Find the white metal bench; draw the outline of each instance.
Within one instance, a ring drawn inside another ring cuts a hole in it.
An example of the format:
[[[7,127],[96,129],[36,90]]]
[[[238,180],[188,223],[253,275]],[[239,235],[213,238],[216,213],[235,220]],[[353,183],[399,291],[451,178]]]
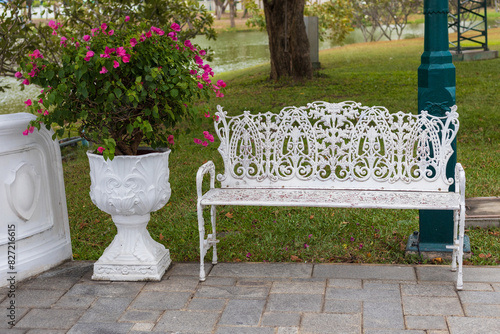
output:
[[[222,186],[215,189],[215,167],[212,161],[205,163],[197,172],[198,218],[200,238],[200,280],[205,281],[204,258],[208,250],[213,246],[213,264],[217,263],[216,205],[325,207],[454,210],[454,244],[446,247],[453,249],[452,271],[456,271],[458,262],[457,290],[463,289],[462,270],[465,206],[465,172],[458,162],[455,169],[455,180],[446,177],[446,165],[453,152],[451,145],[459,129],[458,114],[454,105],[444,117],[431,116],[425,110],[418,115],[400,112],[391,114],[383,107],[367,107],[351,101],[338,103],[315,102],[303,107],[286,107],[277,114],[271,112],[255,114],[246,111],[240,115],[231,117],[219,106],[216,115],[215,128],[220,140],[219,150],[224,162],[224,173],[216,176]],[[207,206],[211,206],[212,233],[206,236],[203,209]],[[203,195],[202,190],[203,175],[210,173],[210,189]],[[449,186],[455,181],[455,192],[448,192]]]

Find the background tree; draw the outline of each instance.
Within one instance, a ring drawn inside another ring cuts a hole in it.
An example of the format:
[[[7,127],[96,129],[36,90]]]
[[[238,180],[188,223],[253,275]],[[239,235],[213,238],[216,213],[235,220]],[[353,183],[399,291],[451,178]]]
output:
[[[262,30],[266,29],[269,37],[269,44],[271,56],[271,79],[277,79],[283,76],[290,76],[296,78],[310,78],[312,74],[307,67],[302,67],[302,57],[310,59],[308,42],[303,19],[303,15],[318,16],[319,21],[320,39],[329,38],[339,43],[343,41],[351,29],[352,7],[349,0],[331,0],[322,4],[310,3],[306,8],[304,0],[264,0],[264,13],[259,9],[257,4],[251,0],[244,0],[245,9],[253,16],[246,21],[247,26],[257,26]],[[307,41],[307,48],[304,46]]]
[[[319,36],[322,41],[328,39],[340,44],[347,36],[349,32],[353,30],[352,26],[353,10],[350,0],[333,0],[319,4],[310,2],[305,8],[304,16],[317,16],[319,23]]]
[[[391,41],[394,33],[400,39],[407,24],[409,15],[417,13],[422,4],[422,0],[357,0],[352,1],[353,11],[353,21],[358,28],[362,31],[365,41],[377,41],[384,37]]]
[[[270,78],[276,80],[282,77],[291,77],[295,79],[311,79],[313,74],[310,58],[309,42],[307,36],[303,16],[304,12],[305,0],[266,0],[263,2],[265,15],[266,29],[268,34],[269,42],[271,70]]]

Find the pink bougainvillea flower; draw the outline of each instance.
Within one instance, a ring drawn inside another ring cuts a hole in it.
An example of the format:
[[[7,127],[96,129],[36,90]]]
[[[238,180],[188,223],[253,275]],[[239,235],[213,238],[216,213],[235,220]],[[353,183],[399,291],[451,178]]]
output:
[[[203,65],[203,59],[197,55],[196,54],[194,58],[196,63],[196,64],[201,65]]]
[[[216,97],[224,97],[224,95],[221,91],[217,91],[216,93]]]
[[[310,246],[306,243],[304,243],[304,248],[308,249],[307,248]]]
[[[43,104],[43,98],[40,98],[40,100],[38,102],[41,104]]]
[[[123,56],[122,55],[122,59],[123,63],[128,63],[130,60],[130,55],[126,54]]]
[[[125,18],[125,22],[128,22],[130,20],[130,16],[126,16]]]
[[[30,58],[33,59],[40,58],[44,58],[43,56],[37,48],[36,50],[34,50],[32,54],[29,54]]]
[[[352,242],[356,239],[353,237],[351,237],[350,240]]]
[[[108,26],[107,25],[106,23],[102,23],[101,26],[101,30],[106,30]]]
[[[197,84],[200,89],[203,89],[203,84],[200,82],[197,83]]]
[[[22,73],[20,72],[16,72],[15,75],[16,79],[17,77],[18,79],[23,77]]]
[[[194,143],[198,144],[202,144],[202,141],[200,139],[196,138],[194,138]]]
[[[54,20],[50,20],[48,24],[48,26],[52,28],[53,29],[57,29],[58,27],[55,21]]]
[[[208,112],[207,112],[203,115],[207,118],[209,118],[210,117],[210,113]]]
[[[214,117],[215,121],[219,121],[219,116],[218,115],[214,115]]]
[[[252,255],[249,251],[246,255],[247,258],[250,258]]]
[[[197,71],[193,69],[191,71],[190,69],[190,74],[193,75],[197,74]]]
[[[152,33],[148,31],[145,35],[146,35],[146,38],[150,38],[152,35]]]
[[[104,74],[108,72],[108,69],[107,71],[106,67],[103,66],[100,72],[98,73]]]
[[[27,106],[31,106],[32,104],[32,103],[31,99],[28,99],[28,100],[24,102]]]
[[[184,43],[185,46],[188,47],[192,47],[191,41],[189,40],[185,40]]]
[[[78,43],[77,41],[75,44],[76,47],[79,47],[80,45],[79,41]]]
[[[171,32],[167,35],[174,41],[177,41],[178,40],[177,35],[175,32]]]
[[[362,249],[363,248],[363,244],[359,244],[359,249]]]
[[[203,141],[202,146],[206,147],[207,145],[208,147],[208,142],[207,141]]]
[[[137,40],[134,38],[133,37],[130,41],[130,44],[133,48],[136,44],[137,46]]]
[[[109,30],[108,34],[110,35],[110,36],[114,34],[114,30]]]
[[[117,62],[119,61],[114,60],[113,65],[114,68],[117,68],[121,65]]]
[[[24,131],[23,130],[23,135],[27,136],[28,134],[33,133],[34,129],[34,128],[35,127],[31,126],[28,128]]]
[[[146,39],[145,35],[143,34],[142,34],[139,40],[140,42],[144,42]]]
[[[107,45],[105,48],[105,54],[110,55],[114,52],[115,52],[115,48],[109,48]]]
[[[40,114],[43,112],[42,109],[38,109],[37,112]]]
[[[89,41],[91,37],[88,35],[84,35],[83,38],[84,41],[88,42]]]
[[[94,56],[96,54],[92,51],[88,51],[86,54],[86,57],[90,58]]]
[[[49,113],[48,110],[45,110],[43,114],[44,116],[48,116]]]
[[[111,57],[107,54],[100,54],[100,57],[103,58],[109,58]]]
[[[126,55],[126,51],[124,47],[120,47],[116,48],[116,53],[118,56],[122,56]]]
[[[171,29],[178,32],[181,31],[179,24],[178,24],[174,22],[174,24],[173,22],[171,26],[169,27],[173,28]]]
[[[65,43],[67,39],[67,38],[63,36],[62,35],[60,39],[60,43],[61,45],[65,44]]]
[[[222,80],[218,80],[217,83],[217,85],[223,88],[227,87],[226,86],[226,83]]]
[[[58,35],[57,31],[55,30],[53,30],[52,35]]]
[[[174,145],[174,137],[173,135],[169,135],[167,138],[168,143],[172,145]]]
[[[206,51],[204,50],[200,50],[199,54],[202,56],[206,55]]]
[[[22,83],[22,84],[27,85],[31,84],[30,83],[28,79],[25,79]]]
[[[312,234],[309,234],[308,237],[311,238],[312,236]]]
[[[101,146],[100,145],[97,149],[98,152],[102,154],[103,153],[105,149]]]

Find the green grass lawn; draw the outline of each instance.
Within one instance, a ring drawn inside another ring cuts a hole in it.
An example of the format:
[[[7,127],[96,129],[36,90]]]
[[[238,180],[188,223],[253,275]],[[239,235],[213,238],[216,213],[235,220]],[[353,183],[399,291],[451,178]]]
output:
[[[406,258],[404,251],[407,237],[418,228],[418,212],[414,210],[325,209],[269,207],[264,208],[218,206],[219,261],[296,261],[319,262],[406,263],[423,262],[416,256]],[[417,71],[423,49],[423,39],[356,44],[320,52],[321,67],[312,81],[296,82],[286,80],[278,82],[268,81],[269,65],[219,75],[216,79],[224,79],[228,84],[226,96],[205,105],[214,112],[218,102],[231,114],[238,114],[245,110],[256,112],[277,111],[286,106],[300,106],[310,102],[322,100],[330,102],[353,100],[368,105],[383,105],[393,112],[403,110],[417,113]],[[500,196],[500,109],[498,105],[500,94],[500,59],[484,61],[456,63],[457,85],[457,102],[461,128],[458,137],[458,159],[465,167],[467,179],[467,197],[488,196]],[[169,248],[174,261],[199,261],[199,246],[196,209],[195,175],[199,166],[208,160],[214,160],[218,172],[222,171],[222,163],[217,148],[217,141],[205,148],[193,143],[193,137],[201,137],[201,131],[214,129],[207,124],[190,134],[177,138],[175,148],[170,157],[170,179],[173,194],[164,208],[153,214],[148,228],[153,238]],[[83,149],[78,149],[64,163],[66,191],[74,257],[77,260],[96,260],[115,235],[116,230],[109,216],[101,212],[91,203],[88,193],[89,189],[88,162]],[[467,233],[471,239],[473,255],[468,264],[500,264],[500,228],[485,229],[470,229]],[[500,50],[500,28],[489,31],[490,49]]]

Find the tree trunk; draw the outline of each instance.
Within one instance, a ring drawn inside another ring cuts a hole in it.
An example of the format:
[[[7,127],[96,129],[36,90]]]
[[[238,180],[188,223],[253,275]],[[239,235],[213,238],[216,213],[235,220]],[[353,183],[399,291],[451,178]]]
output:
[[[303,17],[305,0],[264,0],[264,8],[267,33],[268,33],[271,62],[271,69],[270,78],[276,80],[282,77],[291,77],[295,79],[312,79],[312,66],[310,58],[310,50]]]
[[[235,17],[236,3],[235,5],[234,0],[229,0],[230,14],[230,22],[231,28],[235,28]]]

